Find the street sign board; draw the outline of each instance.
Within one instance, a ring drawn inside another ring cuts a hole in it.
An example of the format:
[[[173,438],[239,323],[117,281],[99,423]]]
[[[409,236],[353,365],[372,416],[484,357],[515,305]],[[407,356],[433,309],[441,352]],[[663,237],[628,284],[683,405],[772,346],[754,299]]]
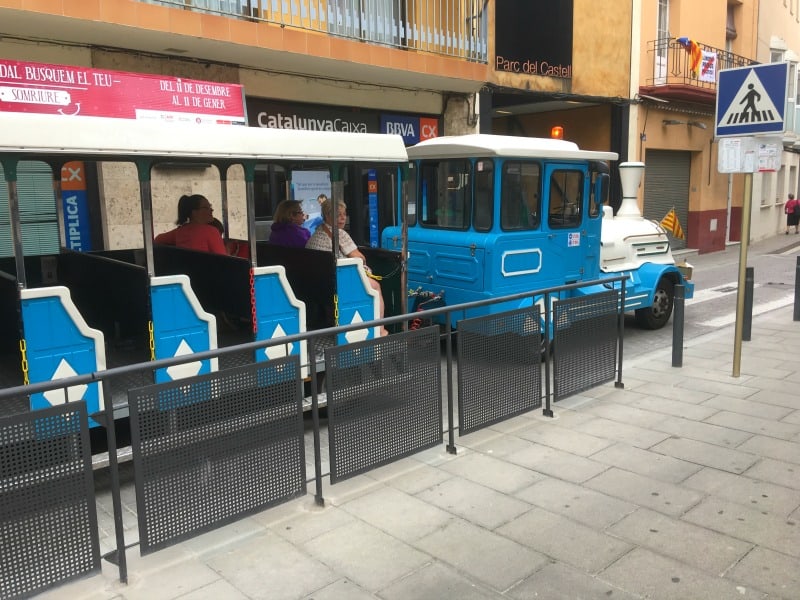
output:
[[[783,143],[780,135],[760,136],[723,137],[719,140],[718,159],[718,173],[754,173],[780,170]]]
[[[754,135],[783,132],[785,127],[784,121],[787,95],[788,63],[769,63],[724,70],[720,71],[716,106],[715,137]]]

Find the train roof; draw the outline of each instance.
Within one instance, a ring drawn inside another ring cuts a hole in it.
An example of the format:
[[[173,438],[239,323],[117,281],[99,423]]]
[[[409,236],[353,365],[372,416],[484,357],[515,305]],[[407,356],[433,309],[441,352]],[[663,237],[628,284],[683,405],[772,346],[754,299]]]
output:
[[[575,143],[563,140],[483,134],[473,134],[458,136],[446,136],[429,139],[408,148],[408,154],[411,159],[433,158],[470,157],[552,158],[557,159],[601,160],[618,160],[618,153],[611,152],[581,150]]]
[[[203,125],[139,120],[0,112],[0,154],[11,153],[31,157],[59,155],[96,160],[130,160],[138,156],[164,158],[168,160],[202,160],[211,162],[215,159],[248,160],[286,160],[297,159],[329,161],[378,162],[407,162],[408,158],[402,137],[398,135],[276,129],[229,125]]]

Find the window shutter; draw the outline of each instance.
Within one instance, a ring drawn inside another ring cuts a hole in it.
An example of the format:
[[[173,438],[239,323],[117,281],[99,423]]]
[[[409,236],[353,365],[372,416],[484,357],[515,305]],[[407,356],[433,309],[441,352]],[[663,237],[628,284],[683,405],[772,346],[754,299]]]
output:
[[[52,182],[52,171],[46,163],[35,161],[21,161],[18,166],[18,188],[21,226],[21,234],[24,254],[28,256],[58,253],[60,245],[57,214]],[[8,195],[8,188],[2,168],[0,166],[0,256],[5,257],[13,256],[14,252],[12,244]]]

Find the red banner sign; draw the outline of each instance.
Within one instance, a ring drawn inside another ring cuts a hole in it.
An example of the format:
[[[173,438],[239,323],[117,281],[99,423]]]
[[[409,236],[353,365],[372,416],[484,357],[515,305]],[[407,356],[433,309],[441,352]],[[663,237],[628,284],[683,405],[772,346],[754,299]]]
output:
[[[167,122],[193,122],[204,124],[246,125],[243,87],[239,85],[71,66],[0,60],[0,111],[11,112],[92,116],[132,119],[155,119]]]

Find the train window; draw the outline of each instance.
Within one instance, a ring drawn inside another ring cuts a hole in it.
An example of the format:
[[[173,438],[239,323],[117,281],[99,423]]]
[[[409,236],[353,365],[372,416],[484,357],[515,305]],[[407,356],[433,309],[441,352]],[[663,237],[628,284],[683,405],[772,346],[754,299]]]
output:
[[[483,159],[475,161],[475,191],[473,211],[473,224],[476,231],[488,231],[492,228],[493,216],[493,164],[491,160]]]
[[[572,228],[577,227],[581,224],[582,208],[583,173],[579,171],[565,170],[556,170],[551,174],[550,181],[548,223],[551,228]]]
[[[420,206],[419,218],[422,226],[449,229],[466,229],[469,224],[469,202],[471,195],[470,162],[466,160],[435,161],[424,162],[420,165],[419,174]]]
[[[254,183],[255,191],[255,219],[260,220],[271,220],[276,205],[287,198],[287,184],[288,176],[285,168],[280,165],[264,163],[256,166]]]
[[[18,168],[18,179],[17,183],[21,231],[21,239],[25,255],[38,255],[58,253],[60,245],[59,230],[53,186],[53,176],[51,168],[45,162],[33,161],[20,161]],[[14,256],[14,250],[10,224],[7,182],[0,166],[0,257]]]
[[[540,165],[536,163],[515,161],[506,161],[503,170],[501,204],[501,226],[503,230],[530,230],[537,229],[540,224],[541,207],[540,198]]]

